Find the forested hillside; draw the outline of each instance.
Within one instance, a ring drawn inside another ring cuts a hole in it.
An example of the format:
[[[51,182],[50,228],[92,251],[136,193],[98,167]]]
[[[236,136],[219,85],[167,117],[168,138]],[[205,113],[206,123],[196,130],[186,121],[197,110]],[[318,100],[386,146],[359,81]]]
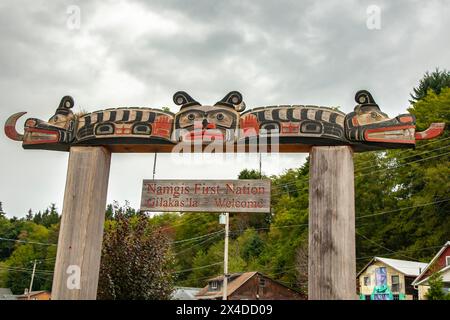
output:
[[[431,122],[444,122],[448,125],[445,134],[438,139],[430,141],[419,141],[415,150],[399,150],[355,154],[356,230],[357,270],[375,255],[410,260],[428,261],[450,237],[450,136],[448,128],[450,121],[450,78],[448,72],[435,71],[441,74],[439,82],[432,82],[434,73],[425,77],[414,91],[413,99],[409,112],[417,116],[417,130],[425,130]],[[229,272],[258,270],[300,290],[307,290],[308,199],[308,161],[299,168],[288,170],[281,175],[268,177],[272,180],[272,214],[231,214],[230,226],[231,234],[229,257]],[[0,210],[0,287],[9,287],[16,293],[21,293],[29,284],[34,259],[38,260],[34,289],[50,289],[56,250],[59,218],[56,207],[52,206],[42,212],[30,213],[23,219],[9,218]],[[211,213],[166,213],[149,218],[149,228],[154,231],[158,230],[168,237],[170,246],[171,271],[176,285],[189,286],[203,286],[206,279],[222,272],[224,227],[219,224],[219,215]],[[116,203],[107,207],[107,225],[119,212],[130,218],[140,214],[126,205],[121,207]],[[238,178],[261,179],[259,172],[244,170]],[[9,217],[20,213],[8,212]],[[447,76],[447,82],[441,80]]]

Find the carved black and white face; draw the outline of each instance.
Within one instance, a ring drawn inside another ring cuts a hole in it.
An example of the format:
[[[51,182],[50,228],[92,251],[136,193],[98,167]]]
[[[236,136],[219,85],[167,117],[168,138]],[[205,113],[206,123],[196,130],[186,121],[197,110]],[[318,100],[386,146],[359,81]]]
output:
[[[193,105],[195,106],[185,107],[175,115],[175,130],[179,132],[177,136],[179,141],[196,141],[203,140],[205,143],[215,141],[220,141],[227,142],[234,141],[234,137],[237,131],[237,128],[239,113],[230,107],[220,106],[207,106]]]
[[[181,91],[174,94],[174,101],[177,105],[181,105],[181,109],[175,116],[175,122],[174,133],[176,141],[209,143],[213,142],[234,142],[237,134],[239,119],[239,112],[244,110],[245,104],[243,103],[241,94],[235,91],[231,92],[213,106],[202,105],[196,101],[185,92]]]

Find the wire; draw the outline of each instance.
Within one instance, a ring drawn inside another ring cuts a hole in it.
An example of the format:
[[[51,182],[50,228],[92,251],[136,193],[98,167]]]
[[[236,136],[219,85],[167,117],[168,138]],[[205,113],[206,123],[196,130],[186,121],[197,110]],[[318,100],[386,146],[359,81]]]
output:
[[[214,235],[209,238],[206,239],[187,248],[177,252],[174,254],[177,256],[183,253],[188,251],[193,248],[193,247],[198,246],[212,240],[213,239],[219,235],[220,235],[225,232],[223,231],[221,231],[221,232]]]
[[[408,158],[415,157],[431,152],[443,149],[450,147],[450,144],[445,146],[430,150],[428,150],[424,152],[417,154],[409,155],[409,156],[398,159],[394,159],[397,161],[400,161]],[[375,165],[371,166],[365,167],[359,169],[354,172],[356,173],[362,171],[363,171],[370,168],[376,167],[379,165]]]
[[[355,229],[356,234],[360,236],[370,242],[382,248],[391,252],[391,253],[395,253],[395,251],[380,244],[370,239],[362,234],[356,230]],[[404,255],[400,255],[402,256],[409,259],[415,260],[414,258]]]
[[[298,183],[305,182],[309,179],[309,176],[305,176],[304,178],[293,181],[288,183],[276,185],[277,184],[273,184],[274,187],[280,191],[272,194],[272,196],[276,196],[288,193],[287,191],[282,188]],[[419,162],[430,159],[446,155],[450,153],[446,153],[426,158],[413,161],[390,168],[385,168],[368,173],[357,176],[362,176],[376,172],[384,171],[385,170],[389,170],[408,165],[412,163]],[[450,145],[445,145],[447,146],[437,148],[432,150],[402,158],[397,160],[402,160],[410,157],[417,156],[430,152],[446,148]],[[450,137],[444,139],[440,139],[418,147],[415,149],[429,145],[436,142],[439,142],[450,139]],[[375,167],[377,166],[373,166],[369,167],[366,167],[356,170],[355,173],[359,172],[368,168]],[[370,161],[365,161],[359,164],[366,163],[370,163],[375,160],[368,160]],[[298,186],[295,190],[299,191]],[[410,151],[409,149],[404,151]]]
[[[42,245],[53,246],[57,246],[57,244],[51,243],[45,243],[32,241],[28,241],[15,239],[4,238],[0,237],[0,240],[5,241],[17,242],[21,243],[32,244]]]
[[[382,212],[371,214],[369,214],[361,216],[358,216],[354,219],[360,219],[373,216],[381,215],[389,213],[401,211],[403,210],[416,208],[430,205],[439,203],[446,202],[450,200],[450,198],[449,198],[441,200],[432,202],[419,205],[412,206],[398,209]]]
[[[31,273],[34,271],[31,269],[24,268],[18,267],[14,267],[0,266],[0,269],[4,269],[6,271],[11,271],[26,272]],[[40,269],[36,269],[35,272],[35,273],[48,274],[53,274],[53,271]]]
[[[385,256],[389,255],[393,255],[399,252],[418,251],[422,251],[430,249],[442,248],[442,246],[432,246],[430,247],[421,248],[419,249],[411,248],[403,250],[395,251],[396,252],[385,253],[377,255],[376,256],[381,256],[381,255]],[[372,255],[371,256],[359,257],[355,259],[358,260],[373,258],[375,255]],[[415,258],[414,260],[416,260]]]
[[[199,236],[191,238],[184,239],[176,241],[170,242],[173,244],[181,243],[190,241],[203,238],[212,235],[223,232],[223,230],[219,230],[215,232],[214,232]]]
[[[172,272],[172,274],[177,274],[186,272],[195,270],[202,269],[217,265],[222,264],[223,264],[223,261],[221,261],[219,262],[214,263],[207,265],[198,267],[187,269],[186,269],[179,271]]]
[[[450,154],[450,152],[446,152],[448,153],[445,153],[429,157],[413,161],[398,165],[390,168],[386,168],[378,170],[373,171],[371,172],[358,175],[360,177],[373,174],[373,173],[385,171],[399,168],[400,167],[401,167],[412,164],[412,163],[416,163],[431,159],[444,156]]]

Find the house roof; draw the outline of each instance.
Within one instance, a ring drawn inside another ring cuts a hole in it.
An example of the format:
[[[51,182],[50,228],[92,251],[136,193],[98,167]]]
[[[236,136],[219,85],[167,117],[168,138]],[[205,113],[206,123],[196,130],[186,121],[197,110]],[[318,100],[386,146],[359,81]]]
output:
[[[269,279],[273,282],[289,290],[298,294],[302,294],[283,283],[264,275],[260,272],[256,271],[251,272],[235,273],[229,275],[228,278],[229,280],[227,286],[227,295],[229,296],[233,293],[250,279],[257,274],[265,278]],[[222,298],[223,294],[223,288],[219,291],[208,291],[209,285],[207,285],[198,292],[196,296],[197,299],[209,299]],[[208,279],[208,282],[215,281],[223,281],[224,275],[219,276]]]
[[[16,298],[13,294],[11,290],[12,289],[6,288],[0,288],[0,300],[16,300]]]
[[[422,278],[421,280],[415,281],[419,278],[416,278],[412,284],[415,285],[423,285],[427,284],[428,281],[431,276],[430,274],[430,276]],[[450,273],[450,265],[448,266],[447,266],[436,272],[443,276]]]
[[[49,293],[48,291],[42,290],[40,291],[31,291],[30,293],[26,293],[16,296],[20,298],[27,297],[29,296],[27,295],[33,296],[43,293]]]
[[[11,289],[7,288],[0,288],[0,295],[12,295],[12,293]]]
[[[427,267],[423,268],[421,272],[418,276],[412,283],[412,285],[416,285],[420,283],[425,282],[420,279],[425,280],[427,279],[423,279],[424,276],[429,269],[434,263],[450,245],[450,241],[447,241],[443,246],[433,258],[426,266]]]
[[[425,263],[413,261],[402,260],[380,257],[375,257],[358,273],[357,277],[368,268],[367,267],[375,262],[379,261],[387,265],[401,273],[407,276],[413,276],[417,277],[421,271],[428,265]]]
[[[227,284],[227,295],[229,296],[241,286],[258,272],[255,271],[253,272],[237,273],[230,275],[230,278],[236,277]],[[222,290],[218,291],[208,291],[208,285],[199,291],[197,295],[196,294],[197,299],[208,298],[219,298],[223,296]],[[223,280],[223,275],[221,276],[215,277],[208,280],[209,281],[219,280]]]
[[[201,290],[201,288],[187,287],[175,287],[175,289],[173,293],[172,294],[172,300],[194,300],[196,299],[195,295]]]

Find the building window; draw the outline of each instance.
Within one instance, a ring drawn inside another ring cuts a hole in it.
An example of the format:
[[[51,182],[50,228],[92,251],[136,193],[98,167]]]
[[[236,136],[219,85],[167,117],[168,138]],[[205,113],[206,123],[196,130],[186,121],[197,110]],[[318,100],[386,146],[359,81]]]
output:
[[[395,275],[391,276],[391,281],[392,283],[391,288],[392,292],[399,292],[400,290],[399,276],[398,275]]]
[[[365,276],[363,280],[364,286],[370,286],[370,277],[368,276],[366,278]]]
[[[446,266],[450,266],[450,256],[446,256]]]
[[[213,290],[217,290],[218,288],[218,281],[211,281],[210,284],[210,289]]]
[[[261,287],[265,287],[266,283],[265,279],[263,278],[259,278],[259,286]]]

